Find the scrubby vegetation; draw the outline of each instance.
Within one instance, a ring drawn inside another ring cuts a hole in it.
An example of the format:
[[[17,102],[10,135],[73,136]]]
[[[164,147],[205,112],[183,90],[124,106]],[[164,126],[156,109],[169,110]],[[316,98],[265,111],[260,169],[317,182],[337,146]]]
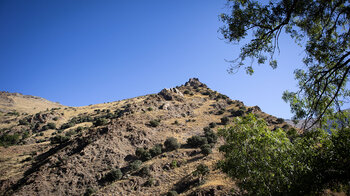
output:
[[[164,143],[165,150],[168,151],[176,150],[176,149],[180,148],[180,144],[178,143],[177,139],[173,137],[170,137],[166,139]]]

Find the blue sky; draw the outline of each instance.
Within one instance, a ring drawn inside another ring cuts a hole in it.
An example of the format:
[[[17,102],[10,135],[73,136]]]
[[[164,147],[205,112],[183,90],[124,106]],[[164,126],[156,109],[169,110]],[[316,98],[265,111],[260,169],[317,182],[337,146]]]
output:
[[[278,56],[280,67],[274,71],[268,66],[257,67],[254,76],[247,76],[243,69],[233,75],[226,72],[230,64],[224,60],[233,60],[239,53],[239,45],[226,44],[217,29],[223,25],[218,19],[219,14],[226,11],[224,0],[179,0],[175,1],[165,0],[103,1],[79,0],[30,0],[0,0],[0,90],[39,96],[69,106],[79,106],[114,101],[158,92],[163,88],[168,88],[183,84],[191,77],[197,77],[212,89],[227,95],[231,98],[243,101],[248,106],[259,105],[264,112],[280,117],[287,118],[292,117],[288,104],[281,99],[284,90],[296,90],[293,72],[295,68],[299,67],[303,56],[302,49],[296,46],[293,41],[283,35],[280,40],[281,52]]]

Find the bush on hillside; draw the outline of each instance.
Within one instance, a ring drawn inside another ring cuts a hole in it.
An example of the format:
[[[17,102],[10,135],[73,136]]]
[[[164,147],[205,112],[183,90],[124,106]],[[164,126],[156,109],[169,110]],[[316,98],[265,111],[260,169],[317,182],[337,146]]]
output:
[[[179,148],[180,148],[180,144],[178,143],[177,139],[173,137],[169,137],[169,139],[168,137],[164,143],[164,146],[166,150],[166,151],[170,151],[175,150]]]
[[[211,145],[207,144],[205,144],[200,147],[201,151],[202,154],[206,156],[212,153]]]
[[[119,168],[115,169],[114,169],[107,173],[102,179],[102,181],[106,183],[107,182],[112,182],[118,180],[120,180],[122,178],[123,174]]]
[[[226,125],[228,124],[229,120],[229,118],[228,117],[225,117],[221,118],[221,124]]]
[[[100,126],[106,125],[108,122],[109,121],[105,118],[97,118],[93,123],[93,124],[95,127]]]
[[[160,120],[153,120],[149,121],[149,126],[154,127],[155,127],[159,126],[160,122]]]
[[[208,143],[207,138],[198,136],[196,135],[197,136],[193,136],[187,139],[187,145],[192,148],[196,148]]]

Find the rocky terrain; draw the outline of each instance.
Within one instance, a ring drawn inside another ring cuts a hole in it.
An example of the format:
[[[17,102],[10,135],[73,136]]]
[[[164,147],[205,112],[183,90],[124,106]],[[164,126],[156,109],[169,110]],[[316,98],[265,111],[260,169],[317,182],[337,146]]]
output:
[[[194,77],[183,85],[168,89],[164,89],[157,93],[120,101],[81,107],[68,107],[39,98],[3,92],[0,97],[0,145],[0,195],[169,195],[177,193],[181,195],[230,195],[238,191],[235,183],[214,167],[221,156],[218,148],[222,142],[221,138],[210,143],[208,133],[215,133],[218,129],[230,125],[233,118],[251,113],[265,119],[271,128],[281,128],[288,130],[292,127],[283,120],[262,112],[258,106],[248,107],[240,101],[230,99],[226,96],[212,90]],[[210,144],[209,152],[205,154],[205,150],[189,145],[188,139],[194,136],[208,137],[205,141]],[[208,167],[205,173],[197,173],[200,164]],[[173,149],[175,139],[180,145]]]

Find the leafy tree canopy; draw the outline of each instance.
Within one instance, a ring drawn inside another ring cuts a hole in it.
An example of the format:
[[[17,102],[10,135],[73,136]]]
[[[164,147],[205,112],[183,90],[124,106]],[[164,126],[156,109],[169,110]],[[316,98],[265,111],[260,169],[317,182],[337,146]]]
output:
[[[274,55],[279,49],[278,43],[279,37],[282,31],[289,35],[294,39],[296,43],[305,48],[304,69],[295,70],[295,76],[298,81],[299,88],[299,92],[290,92],[286,91],[283,96],[284,100],[289,102],[295,119],[307,118],[304,124],[305,128],[309,128],[318,122],[325,124],[327,118],[332,116],[335,111],[340,111],[341,106],[347,98],[349,98],[350,93],[346,86],[350,69],[350,52],[349,48],[350,44],[350,5],[348,1],[344,0],[271,0],[266,4],[262,4],[258,1],[254,0],[228,0],[228,6],[232,12],[224,14],[220,16],[225,25],[220,29],[222,34],[225,39],[232,43],[237,43],[246,38],[251,33],[253,39],[241,48],[241,52],[237,59],[232,61],[232,65],[229,70],[231,73],[243,66],[249,74],[253,74],[254,59],[259,64],[269,63],[272,68],[276,68],[278,64]],[[312,118],[317,118],[313,121],[306,127]],[[247,64],[248,59],[252,60]]]

